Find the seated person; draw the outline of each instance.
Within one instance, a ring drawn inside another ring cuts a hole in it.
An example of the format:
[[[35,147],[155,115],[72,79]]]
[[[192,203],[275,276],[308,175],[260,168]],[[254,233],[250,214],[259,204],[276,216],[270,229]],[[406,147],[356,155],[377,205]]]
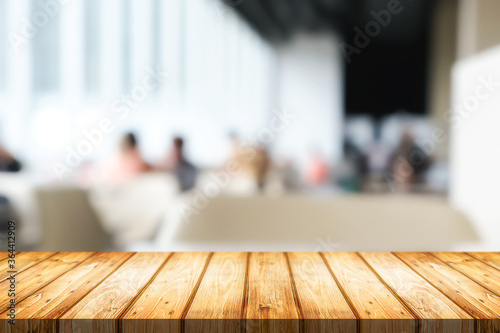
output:
[[[6,150],[1,146],[0,147],[0,171],[5,172],[16,172],[21,171],[22,167],[21,163],[17,160]]]
[[[103,168],[103,175],[104,181],[115,183],[124,182],[131,179],[140,174],[151,170],[151,166],[144,160],[139,150],[136,136],[132,133],[127,133],[122,139],[119,150],[116,155],[106,162]]]
[[[432,160],[416,142],[414,137],[409,131],[405,131],[401,137],[399,145],[390,158],[390,164],[391,170],[403,189],[412,190],[411,185],[424,184],[427,172],[432,164]]]
[[[233,151],[230,160],[241,168],[242,174],[248,178],[258,191],[263,191],[266,184],[266,180],[271,164],[271,160],[265,147],[261,145],[249,146],[245,146],[233,137],[232,142]]]
[[[197,172],[196,168],[185,157],[183,148],[184,146],[184,140],[180,137],[175,137],[173,141],[173,145],[172,150],[167,160],[166,167],[162,168],[174,173],[178,179],[181,191],[187,191],[194,188],[196,182]]]
[[[308,185],[314,187],[325,185],[329,179],[329,166],[325,160],[319,152],[314,152],[311,157],[309,162],[307,166],[305,178]]]

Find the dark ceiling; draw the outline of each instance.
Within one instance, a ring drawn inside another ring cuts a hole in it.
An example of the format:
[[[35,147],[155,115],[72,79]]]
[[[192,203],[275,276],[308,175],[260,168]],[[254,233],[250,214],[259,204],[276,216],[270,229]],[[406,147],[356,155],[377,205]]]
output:
[[[389,25],[383,28],[380,33],[371,40],[370,45],[359,54],[353,54],[351,63],[345,63],[345,106],[347,114],[368,113],[377,118],[402,109],[414,113],[426,114],[427,98],[427,81],[429,44],[429,33],[431,26],[433,10],[433,0],[399,0],[400,6],[404,9],[398,14],[393,16]],[[371,12],[378,12],[388,8],[389,3],[398,0],[221,0],[237,10],[261,35],[272,43],[284,43],[297,32],[306,32],[313,33],[334,30],[345,43],[353,44],[355,34],[354,27],[364,30],[365,24],[374,19]]]
[[[332,29],[341,32],[346,32],[355,26],[363,26],[370,18],[370,11],[379,11],[388,7],[388,3],[395,0],[221,0],[234,8],[244,17],[267,39],[279,41],[289,37],[298,31],[318,31]],[[426,23],[425,16],[429,12],[432,0],[399,0],[400,5],[405,9],[398,16],[398,20],[393,20],[385,30],[383,38],[387,38],[395,40],[406,40],[419,34],[425,27]]]
[[[222,0],[227,4],[237,9],[240,14],[248,20],[265,38],[275,41],[283,40],[289,37],[295,32],[300,30],[313,31],[328,29],[340,29],[344,26],[349,15],[353,10],[354,1],[342,0]]]

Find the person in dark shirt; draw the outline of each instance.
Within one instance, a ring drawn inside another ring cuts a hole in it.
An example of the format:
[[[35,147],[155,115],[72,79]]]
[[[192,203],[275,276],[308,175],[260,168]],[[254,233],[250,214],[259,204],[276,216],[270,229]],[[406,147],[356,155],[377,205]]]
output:
[[[180,137],[175,137],[173,141],[173,148],[168,163],[168,170],[172,171],[177,177],[179,182],[181,191],[187,191],[194,188],[196,181],[197,171],[193,164],[190,163],[185,157],[183,149],[184,145],[184,140]]]
[[[21,171],[22,167],[21,163],[17,160],[6,150],[1,146],[0,147],[0,171],[3,172],[16,172]]]
[[[408,132],[404,132],[400,140],[399,145],[396,150],[392,155],[390,159],[391,163],[392,171],[397,178],[399,182],[405,185],[425,184],[425,177],[428,170],[432,164],[432,159],[425,152],[415,141],[414,137]]]

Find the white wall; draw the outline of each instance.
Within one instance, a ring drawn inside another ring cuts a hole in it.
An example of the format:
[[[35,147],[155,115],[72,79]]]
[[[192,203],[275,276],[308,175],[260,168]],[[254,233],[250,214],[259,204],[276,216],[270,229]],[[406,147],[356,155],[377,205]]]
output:
[[[450,118],[451,134],[451,181],[450,196],[452,205],[467,214],[481,239],[481,244],[472,246],[466,250],[474,249],[484,251],[496,251],[500,250],[500,149],[498,145],[500,141],[500,86],[491,87],[482,83],[482,78],[487,80],[491,75],[491,80],[500,85],[500,46],[462,61],[455,66],[453,74],[453,87],[452,91],[454,111]]]
[[[336,161],[341,157],[343,111],[342,64],[343,60],[338,46],[339,38],[332,34],[318,35],[298,35],[289,43],[277,49],[278,68],[277,80],[278,88],[278,106],[298,115],[279,136],[274,144],[274,152],[279,156],[289,157],[294,156],[299,167],[303,167],[310,155],[312,150],[318,150],[330,161]]]

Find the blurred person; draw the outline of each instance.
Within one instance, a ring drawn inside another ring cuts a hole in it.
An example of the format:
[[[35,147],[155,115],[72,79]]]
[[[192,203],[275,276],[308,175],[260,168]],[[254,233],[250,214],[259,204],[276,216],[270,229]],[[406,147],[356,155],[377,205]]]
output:
[[[195,166],[186,159],[184,152],[184,139],[180,137],[175,137],[173,140],[172,150],[169,156],[167,161],[166,170],[174,173],[178,179],[181,191],[187,191],[195,187],[197,175],[197,170]]]
[[[269,156],[265,147],[261,146],[256,146],[256,153],[250,164],[251,169],[250,170],[252,173],[257,184],[258,189],[261,191],[264,189],[265,185],[266,177],[269,170],[270,164],[270,160]]]
[[[151,167],[143,158],[139,150],[137,138],[134,133],[130,132],[124,135],[120,143],[118,152],[109,160],[104,164],[104,180],[115,183],[119,183],[127,181],[142,173],[150,171]]]
[[[4,148],[0,145],[0,171],[3,172],[19,172],[22,168],[22,166],[20,162],[16,159]]]
[[[370,145],[368,149],[367,156],[367,167],[371,174],[376,176],[381,174],[386,171],[390,163],[390,159],[393,152],[393,148],[389,146],[385,141],[377,140]]]
[[[249,186],[244,186],[246,190],[243,192],[256,190],[263,191],[266,185],[266,180],[270,166],[270,160],[266,147],[259,145],[247,145],[242,144],[237,134],[231,133],[229,137],[231,144],[231,150],[230,161],[238,166],[241,171],[240,180],[246,179],[245,183]]]
[[[423,184],[425,181],[425,176],[432,163],[431,159],[424,151],[421,147],[417,145],[413,136],[409,131],[405,131],[401,137],[400,142],[390,159],[390,167],[395,177],[395,180],[407,189],[411,189],[409,185]]]
[[[368,162],[367,157],[350,139],[345,139],[343,147],[343,152],[344,154],[343,159],[338,168],[338,182],[343,189],[350,192],[358,192],[362,190],[363,184],[368,173]]]
[[[294,162],[290,159],[287,158],[282,161],[278,167],[280,174],[282,183],[284,190],[290,192],[297,191],[301,189],[300,177]]]
[[[305,178],[307,185],[315,187],[325,185],[329,178],[329,167],[327,163],[324,159],[320,152],[316,151],[311,155],[309,162],[306,167],[306,171]]]

